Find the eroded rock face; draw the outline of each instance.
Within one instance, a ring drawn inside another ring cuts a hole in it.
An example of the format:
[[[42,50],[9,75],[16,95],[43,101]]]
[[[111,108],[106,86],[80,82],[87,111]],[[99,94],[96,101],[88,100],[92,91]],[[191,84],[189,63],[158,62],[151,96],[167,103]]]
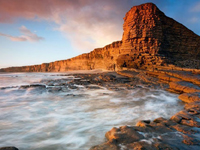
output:
[[[1,71],[4,72],[61,72],[73,70],[86,70],[99,69],[112,70],[116,70],[116,60],[119,55],[122,42],[121,41],[117,41],[102,48],[98,48],[93,50],[92,52],[80,55],[76,57],[70,59],[52,62],[50,63],[46,63],[39,65],[28,66],[18,67],[13,67],[2,69],[0,69],[0,73]]]
[[[181,24],[172,19],[168,17],[162,12],[152,3],[148,3],[141,5],[132,7],[132,8],[126,15],[124,19],[124,23],[123,27],[124,31],[122,41],[121,54],[124,54],[124,64],[118,64],[120,65],[129,67],[129,64],[133,64],[137,67],[139,66],[145,68],[144,66],[151,66],[164,65],[170,63],[182,67],[193,67],[199,68],[200,62],[199,60],[200,56],[200,49],[199,47],[200,37],[191,31]],[[123,58],[121,55],[121,63]],[[129,60],[126,59],[129,55]],[[191,58],[193,60],[188,60]]]
[[[123,27],[124,31],[122,41],[122,45],[121,49],[125,54],[126,50],[128,53],[135,52],[139,52],[143,53],[148,52],[146,53],[156,54],[159,50],[160,44],[158,37],[162,36],[162,29],[160,25],[157,29],[156,26],[157,26],[160,19],[160,18],[164,17],[164,15],[154,4],[150,3],[147,4],[138,6],[134,6],[126,15],[124,19],[124,23]]]

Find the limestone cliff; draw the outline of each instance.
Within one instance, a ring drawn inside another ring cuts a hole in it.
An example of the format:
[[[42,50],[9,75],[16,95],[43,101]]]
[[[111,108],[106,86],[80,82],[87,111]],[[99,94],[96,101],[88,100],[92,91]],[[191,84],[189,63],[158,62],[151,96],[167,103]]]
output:
[[[113,43],[102,48],[98,48],[93,50],[92,52],[80,55],[76,57],[70,59],[57,61],[49,63],[44,63],[40,65],[25,66],[19,67],[13,67],[2,69],[0,69],[0,71],[5,72],[61,72],[73,70],[87,70],[98,69],[115,70],[116,68],[116,60],[118,57],[120,53],[120,49],[122,42],[120,41],[116,41],[118,42],[113,42]]]
[[[122,45],[121,49],[122,53],[127,54],[132,57],[132,60],[141,66],[162,65],[168,64],[170,63],[182,67],[186,67],[199,68],[200,66],[199,59],[200,61],[200,37],[184,26],[171,18],[168,17],[162,12],[152,3],[148,3],[141,5],[132,7],[132,8],[126,15],[124,19],[124,23],[123,27],[124,31],[122,41]],[[125,63],[129,65],[130,63],[130,61]]]
[[[132,7],[130,11],[126,15],[124,19],[124,23],[123,27],[124,31],[122,41],[118,41],[104,47],[96,49],[89,53],[80,55],[71,59],[31,66],[18,67],[14,67],[2,69],[0,71],[11,72],[52,72],[74,70],[88,70],[95,69],[118,70],[124,67],[129,68],[133,68],[148,69],[152,68],[155,69],[161,66],[175,66],[191,68],[200,68],[200,37],[184,26],[171,18],[168,17],[162,12],[157,8],[157,6],[151,3],[148,3]]]

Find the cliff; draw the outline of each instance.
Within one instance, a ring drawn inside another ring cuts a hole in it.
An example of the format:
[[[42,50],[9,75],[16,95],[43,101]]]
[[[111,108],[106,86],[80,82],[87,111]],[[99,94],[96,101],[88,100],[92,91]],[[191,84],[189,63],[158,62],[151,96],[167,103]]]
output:
[[[122,41],[122,45],[121,49],[123,53],[127,54],[132,57],[134,62],[143,66],[160,65],[172,64],[180,67],[199,68],[200,62],[199,64],[200,54],[200,46],[199,48],[200,37],[184,26],[171,18],[168,17],[162,12],[152,3],[149,3],[138,6],[134,6],[126,15],[124,19],[124,23],[123,27],[124,31]],[[128,61],[127,64],[131,64]]]
[[[93,50],[92,52],[80,55],[76,57],[70,59],[52,62],[50,63],[44,63],[40,65],[25,66],[19,67],[12,67],[8,68],[0,69],[0,71],[5,72],[62,72],[72,70],[87,70],[98,69],[115,70],[116,66],[116,59],[117,59],[120,52],[120,48],[122,43],[121,41],[116,41],[118,42],[113,42],[113,43],[102,48],[98,48]]]
[[[85,70],[98,69],[115,70],[119,70],[124,67],[128,68],[151,69],[155,69],[164,66],[175,66],[189,68],[200,68],[200,37],[184,26],[171,18],[168,17],[162,12],[157,8],[157,6],[151,3],[148,3],[132,7],[130,11],[125,14],[124,21],[123,29],[124,31],[122,41],[113,42],[113,43],[102,48],[95,49],[89,53],[80,55],[76,57],[70,59],[37,65],[30,66],[16,67],[5,68],[0,70],[4,72],[55,72],[73,70]]]

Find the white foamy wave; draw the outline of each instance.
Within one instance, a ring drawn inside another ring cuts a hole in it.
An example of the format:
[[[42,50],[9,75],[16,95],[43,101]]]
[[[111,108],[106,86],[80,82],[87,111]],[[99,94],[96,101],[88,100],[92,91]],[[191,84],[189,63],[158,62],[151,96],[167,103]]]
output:
[[[13,74],[0,75],[0,84],[5,87],[16,85],[19,87],[0,90],[0,132],[1,136],[0,141],[0,147],[13,145],[23,150],[27,149],[31,150],[40,149],[69,149],[80,150],[88,149],[92,146],[103,142],[104,138],[104,134],[114,126],[130,125],[134,125],[137,121],[145,119],[154,119],[158,117],[163,117],[168,118],[176,112],[183,108],[176,95],[160,90],[150,89],[143,87],[139,87],[132,90],[111,91],[105,88],[94,85],[85,86],[73,85],[77,88],[70,88],[66,83],[69,81],[61,79],[72,79],[72,77],[51,73],[46,74],[36,73],[29,73]],[[22,85],[26,85],[27,87],[22,88]],[[39,85],[37,86],[30,86],[32,85]],[[124,148],[122,144],[121,149]]]
[[[0,73],[0,88],[3,87],[10,87],[15,86],[26,85],[34,83],[39,83],[44,80],[53,80],[65,78],[65,79],[67,78],[72,79],[72,76],[66,77],[68,76],[58,76],[58,74],[56,73]],[[63,74],[65,75],[64,72]],[[61,73],[60,75],[62,75]]]

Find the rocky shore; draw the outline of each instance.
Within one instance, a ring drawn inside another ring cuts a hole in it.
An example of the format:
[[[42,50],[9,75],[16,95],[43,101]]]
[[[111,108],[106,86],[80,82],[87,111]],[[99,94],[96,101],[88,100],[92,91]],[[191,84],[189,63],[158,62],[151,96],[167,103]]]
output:
[[[91,150],[113,150],[146,149],[150,150],[159,149],[193,149],[195,150],[200,148],[200,86],[199,88],[200,75],[195,72],[187,71],[163,70],[157,70],[151,71],[139,70],[135,69],[131,71],[127,70],[117,72],[87,73],[80,73],[66,74],[67,77],[71,75],[75,77],[70,79],[70,82],[65,83],[67,82],[63,79],[54,81],[49,81],[45,84],[49,86],[48,88],[41,84],[25,86],[19,88],[30,88],[34,87],[48,89],[49,92],[56,92],[65,90],[66,87],[73,89],[79,87],[75,85],[84,85],[87,89],[99,88],[99,85],[111,90],[118,91],[125,89],[130,89],[134,90],[135,88],[142,87],[166,89],[170,92],[177,93],[179,94],[179,99],[182,100],[185,105],[184,109],[173,116],[169,119],[162,118],[158,118],[154,120],[142,120],[138,122],[135,126],[123,126],[118,128],[114,127],[109,131],[105,135],[107,140],[105,143],[92,147]],[[13,147],[5,147],[1,150],[17,150],[17,148]],[[54,85],[63,85],[58,87]],[[61,75],[65,77],[65,74]]]
[[[196,150],[200,149],[200,86],[199,88],[200,74],[193,74],[192,72],[184,71],[163,70],[161,71],[137,71],[145,75],[140,80],[148,81],[148,77],[151,81],[146,83],[152,83],[157,80],[154,78],[158,79],[157,83],[164,83],[170,85],[165,89],[171,92],[179,93],[179,99],[183,101],[185,105],[184,109],[173,116],[169,119],[162,118],[158,118],[152,121],[150,120],[142,120],[138,122],[135,126],[123,126],[118,128],[114,127],[109,131],[105,135],[107,142],[97,146],[92,147],[90,150],[127,150],[131,149],[140,150],[146,149],[150,150],[167,149],[173,150],[184,149],[192,149]],[[123,71],[118,73],[131,79],[134,79],[136,73],[132,71]]]

